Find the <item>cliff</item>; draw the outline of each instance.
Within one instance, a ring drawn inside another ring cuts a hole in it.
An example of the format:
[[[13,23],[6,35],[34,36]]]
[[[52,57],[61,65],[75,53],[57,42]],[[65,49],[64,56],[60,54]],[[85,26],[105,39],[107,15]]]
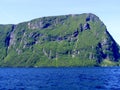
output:
[[[56,66],[54,67],[63,66],[104,66],[119,65],[119,60],[120,56],[119,51],[119,47],[113,38],[107,30],[107,29],[103,22],[95,15],[91,13],[85,13],[81,14],[56,16],[45,17],[39,18],[26,22],[20,23],[16,25],[12,24],[6,25],[0,25],[0,56],[0,66],[3,67],[7,66],[10,67],[41,67]]]

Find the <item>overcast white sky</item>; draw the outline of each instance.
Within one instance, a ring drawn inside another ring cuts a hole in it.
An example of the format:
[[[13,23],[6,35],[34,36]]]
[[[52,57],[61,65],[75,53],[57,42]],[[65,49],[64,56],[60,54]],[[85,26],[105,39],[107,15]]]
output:
[[[69,14],[74,14],[89,13],[93,13],[100,17],[100,19],[104,22],[108,29],[108,30],[113,37],[120,46],[120,30],[119,32],[120,24],[120,0],[0,0],[0,24],[16,24],[21,22],[28,21],[32,19],[41,17],[46,16],[64,15]]]

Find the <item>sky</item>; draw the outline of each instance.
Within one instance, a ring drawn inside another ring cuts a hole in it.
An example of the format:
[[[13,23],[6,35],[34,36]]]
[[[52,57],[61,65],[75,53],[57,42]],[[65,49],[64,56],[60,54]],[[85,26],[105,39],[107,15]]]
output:
[[[120,26],[120,0],[0,0],[0,24],[17,24],[21,22],[28,21],[37,18],[47,16],[65,15],[70,14],[76,14],[89,13],[93,13],[97,15],[104,23],[107,27],[108,30],[118,44],[120,45],[120,30],[119,32]]]

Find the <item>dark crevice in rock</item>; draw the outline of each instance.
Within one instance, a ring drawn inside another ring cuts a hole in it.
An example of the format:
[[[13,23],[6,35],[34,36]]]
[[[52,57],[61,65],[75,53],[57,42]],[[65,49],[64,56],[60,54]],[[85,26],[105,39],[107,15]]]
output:
[[[80,32],[84,31],[83,30],[83,25],[81,23],[79,27],[80,28]]]
[[[11,34],[13,33],[15,26],[16,25],[12,25],[10,32],[8,32],[8,36],[7,34],[5,41],[5,46],[8,47],[9,47],[11,38]]]
[[[86,18],[86,22],[92,21],[93,22],[97,22],[99,19],[100,18],[95,15],[91,13],[89,13]]]
[[[46,24],[41,28],[47,28],[52,24],[48,23]]]
[[[90,24],[88,23],[83,24],[85,25],[80,24],[79,27],[78,27],[80,32],[83,32],[85,30],[90,30],[91,28],[90,29]]]
[[[90,29],[90,27],[89,23],[85,23],[83,27],[84,30]]]
[[[86,18],[86,22],[90,21],[90,16],[87,16]]]
[[[12,35],[15,29],[15,25],[12,25],[11,28],[10,32],[8,32],[6,37],[5,40],[6,53],[6,57],[8,52],[9,47],[11,44]]]
[[[5,40],[5,46],[8,47],[9,46],[10,36],[11,35],[8,35]]]
[[[79,31],[78,30],[74,31],[73,36],[73,37],[77,37],[79,33]]]

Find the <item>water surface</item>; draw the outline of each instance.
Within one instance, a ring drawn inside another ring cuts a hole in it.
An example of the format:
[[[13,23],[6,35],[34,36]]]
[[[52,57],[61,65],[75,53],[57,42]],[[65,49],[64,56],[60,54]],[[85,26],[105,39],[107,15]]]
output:
[[[120,67],[109,67],[105,68],[101,67],[84,67],[86,68],[80,67],[82,68],[0,68],[0,90],[9,90],[7,89],[14,90],[36,90],[107,90],[120,90]]]

